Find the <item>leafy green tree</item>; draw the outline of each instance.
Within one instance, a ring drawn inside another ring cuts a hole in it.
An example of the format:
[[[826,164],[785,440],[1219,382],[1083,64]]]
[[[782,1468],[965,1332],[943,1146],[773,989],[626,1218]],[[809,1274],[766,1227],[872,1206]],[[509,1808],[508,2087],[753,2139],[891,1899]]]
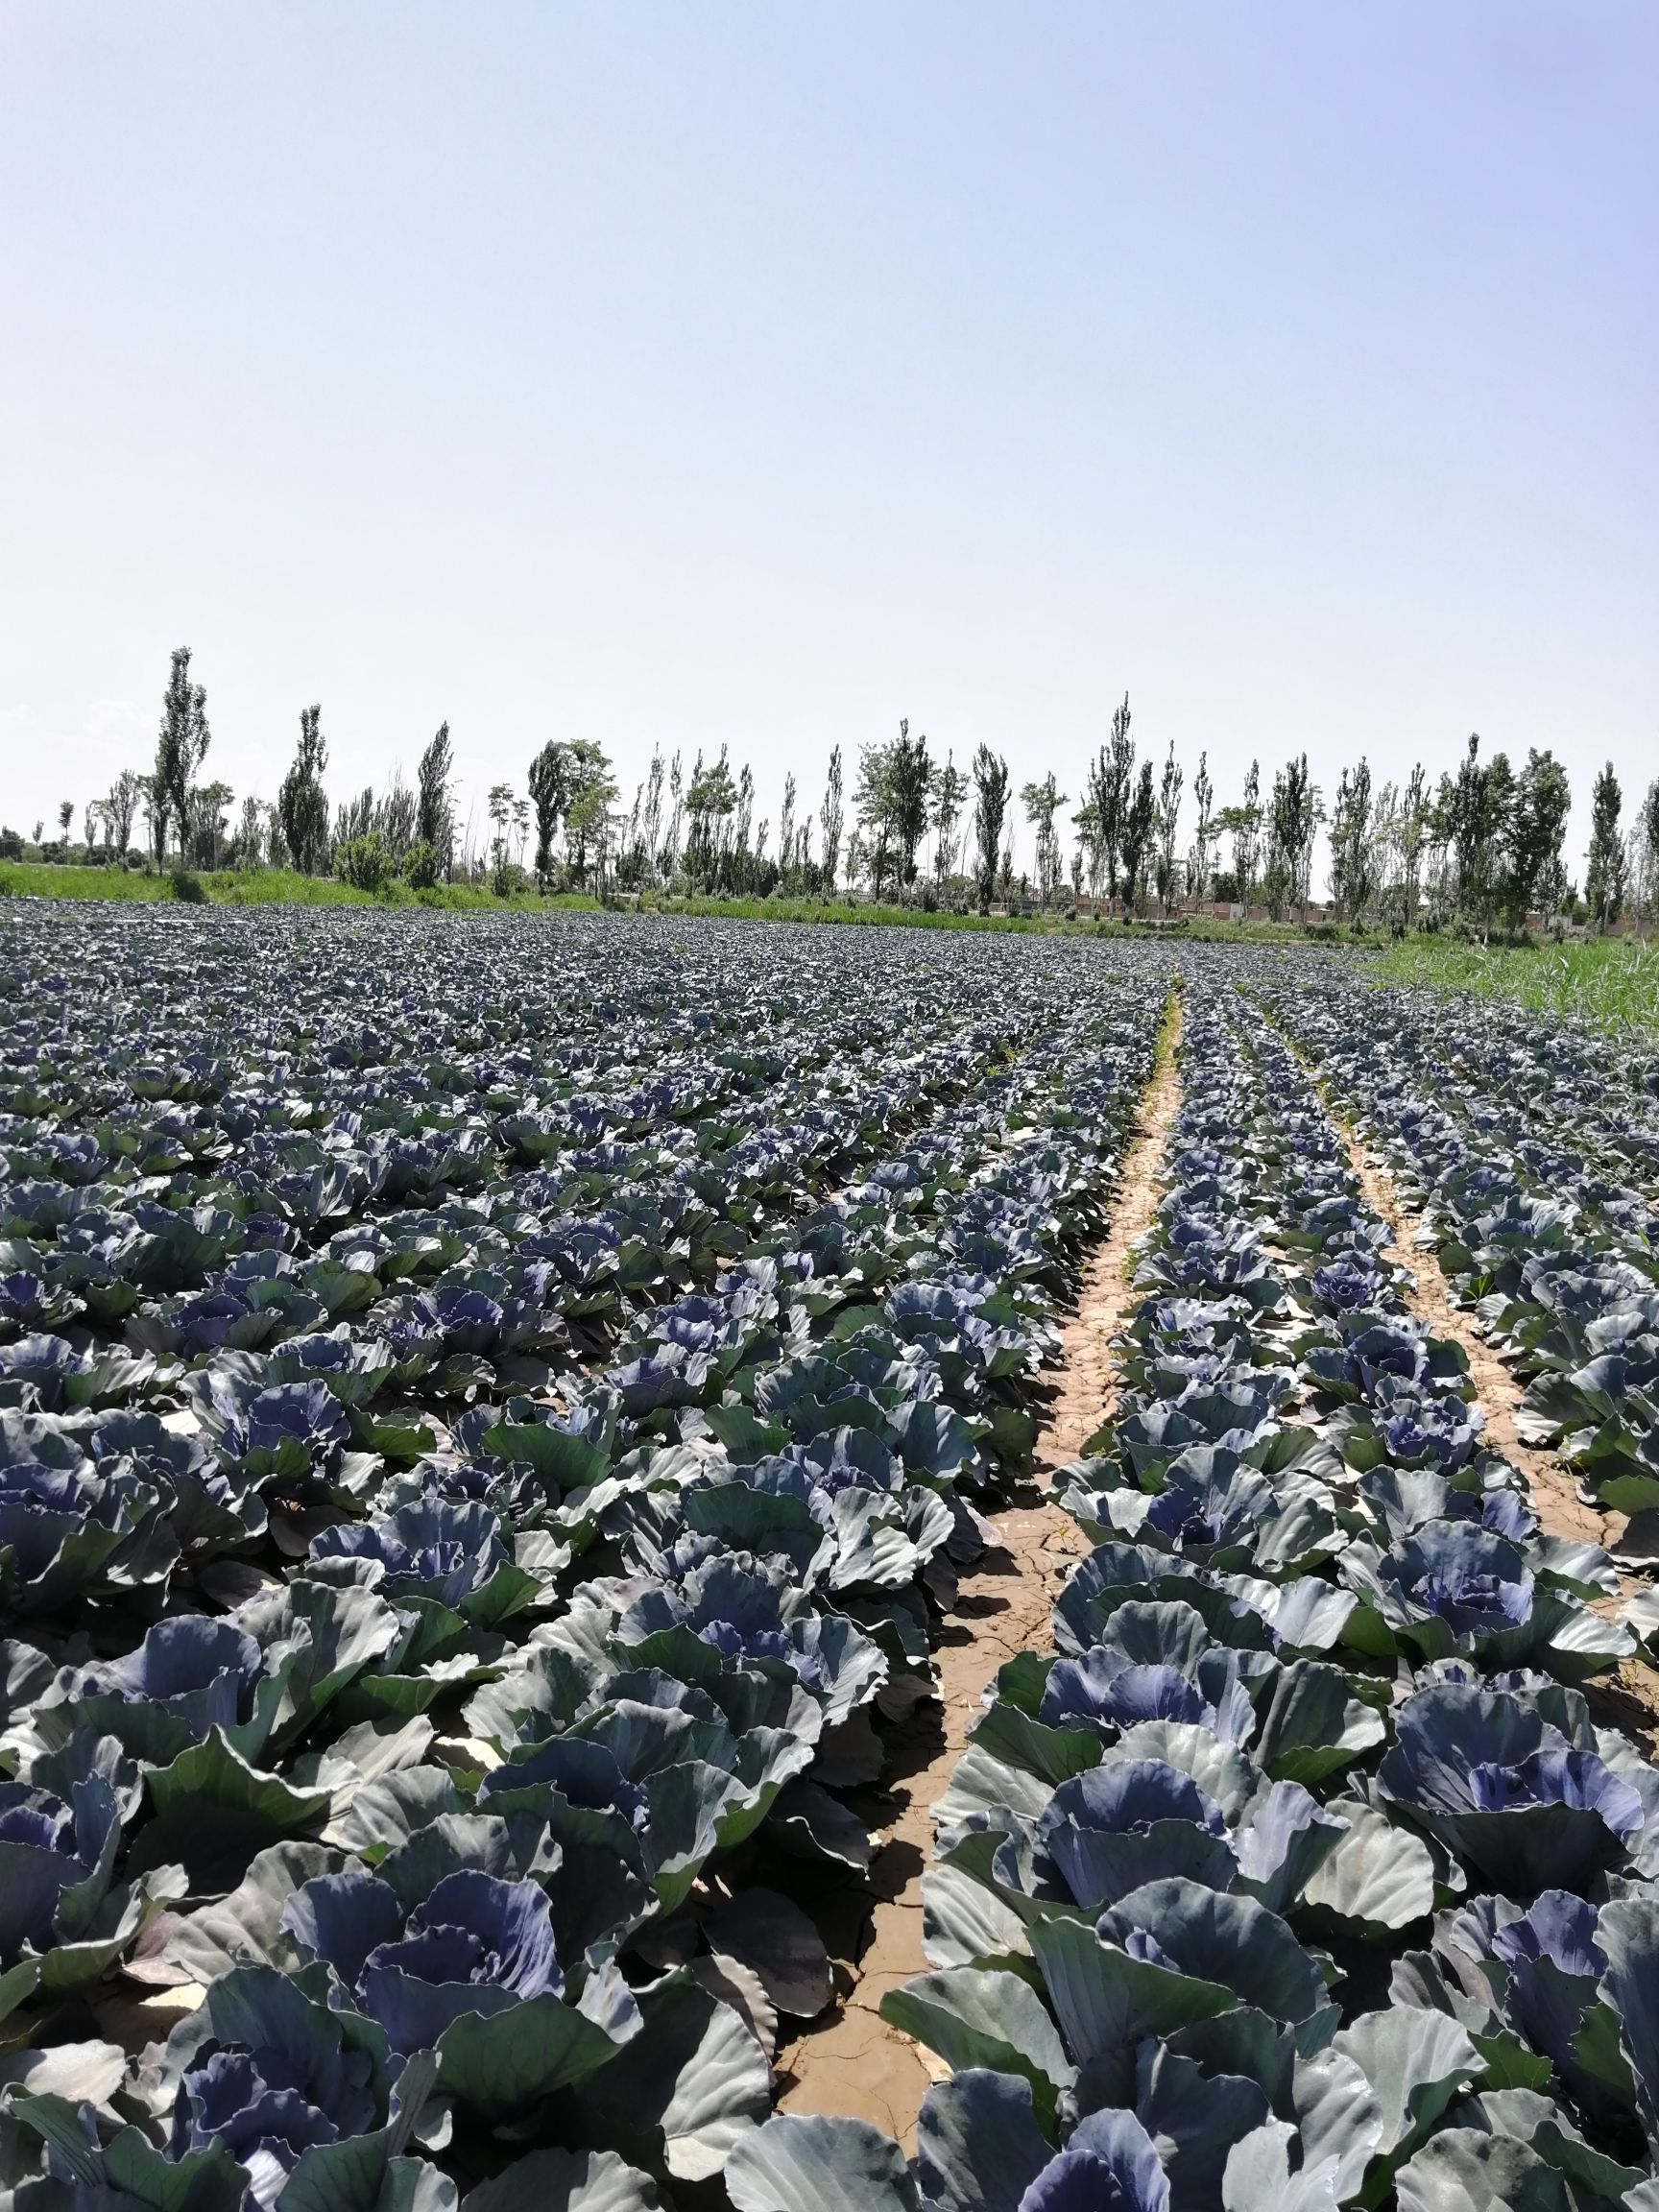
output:
[[[1059,839],[1055,828],[1055,815],[1067,802],[1066,795],[1059,792],[1055,776],[1051,770],[1042,782],[1030,781],[1022,787],[1021,796],[1026,816],[1036,831],[1036,859],[1040,902],[1046,907],[1058,886],[1061,871]]]
[[[328,855],[329,832],[327,800],[321,780],[327,763],[326,742],[320,728],[320,705],[313,705],[301,711],[301,736],[296,756],[278,790],[277,811],[283,838],[293,866],[302,874],[321,872]]]
[[[103,803],[105,822],[109,845],[124,858],[130,846],[133,822],[142,797],[144,779],[132,770],[123,770],[111,785]]]
[[[1637,857],[1641,881],[1643,913],[1650,922],[1653,918],[1655,906],[1659,902],[1659,778],[1649,784],[1639,810],[1636,828]]]
[[[1171,739],[1160,784],[1155,830],[1156,839],[1156,885],[1163,911],[1167,915],[1178,887],[1175,856],[1184,774],[1177,762],[1173,743]]]
[[[454,830],[452,793],[454,761],[449,727],[445,720],[421,754],[417,773],[416,837],[430,849],[438,869],[447,875],[452,862]]]
[[[374,826],[380,834],[391,870],[395,873],[400,868],[417,833],[417,796],[403,781],[399,770],[395,768],[389,787],[375,807]]]
[[[1266,882],[1270,910],[1275,920],[1281,919],[1287,904],[1296,904],[1306,914],[1313,845],[1320,818],[1317,791],[1311,783],[1308,760],[1304,752],[1276,774],[1268,815],[1269,833]]]
[[[1440,806],[1455,876],[1455,895],[1459,911],[1483,930],[1489,929],[1501,894],[1505,851],[1513,830],[1512,815],[1517,797],[1516,781],[1505,754],[1496,752],[1486,763],[1480,763],[1479,733],[1472,733],[1455,781],[1442,778]]]
[[[664,881],[671,881],[680,861],[682,826],[684,817],[685,784],[681,754],[677,751],[671,760],[667,780],[670,806],[669,818],[660,855],[661,872]]]
[[[1074,843],[1072,870],[1074,887],[1081,898],[1083,880],[1087,877],[1091,898],[1099,899],[1104,870],[1099,806],[1094,791],[1095,762],[1092,761],[1086,773],[1085,797],[1071,812],[1071,828]]]
[[[900,880],[904,887],[913,883],[917,875],[916,853],[927,827],[929,799],[933,777],[925,734],[910,738],[907,720],[901,720],[900,735],[892,749],[890,761],[892,827],[899,856]]]
[[[1603,933],[1619,920],[1623,901],[1625,872],[1623,844],[1619,828],[1623,792],[1610,760],[1596,779],[1592,796],[1592,830],[1587,860],[1586,902],[1599,931]]]
[[[590,852],[594,859],[596,895],[604,897],[605,870],[616,828],[614,811],[619,790],[611,771],[611,761],[595,740],[578,738],[569,744],[569,791],[565,810],[565,837],[577,884],[585,879]]]
[[[192,835],[193,856],[196,863],[216,871],[221,864],[230,807],[233,802],[233,790],[221,780],[197,787],[192,799]]]
[[[797,797],[796,780],[792,772],[786,772],[779,817],[779,864],[781,873],[787,874],[792,862]]]
[[[731,893],[745,894],[754,887],[757,855],[750,853],[750,838],[753,820],[755,793],[753,770],[746,762],[738,775],[735,805],[733,816],[733,832],[725,861],[725,880],[722,887]]]
[[[646,778],[638,834],[640,877],[642,882],[651,878],[659,851],[663,805],[664,769],[660,747],[654,747],[652,761]]]
[[[373,786],[366,786],[354,797],[336,805],[332,842],[334,865],[338,871],[341,856],[351,841],[366,835],[376,823],[376,805]]]
[[[262,864],[264,844],[265,807],[255,796],[251,794],[244,797],[234,847],[234,866],[246,869],[256,869]]]
[[[535,871],[539,886],[545,892],[550,887],[554,871],[554,843],[570,793],[570,765],[566,747],[550,739],[532,759],[528,774],[528,787],[535,817],[536,840]]]
[[[174,648],[157,740],[156,762],[151,781],[154,797],[152,819],[157,867],[164,863],[168,826],[177,827],[182,859],[191,817],[190,795],[195,777],[210,744],[204,685],[190,682],[191,648]]]
[[[139,802],[144,814],[146,830],[146,848],[156,867],[159,869],[164,859],[167,818],[165,801],[158,792],[154,775],[139,776]]]
[[[997,877],[1009,798],[1010,781],[1007,763],[981,742],[974,756],[973,774],[975,802],[974,827],[979,910],[982,915],[989,915],[991,899]]]
[[[368,830],[353,837],[348,842],[340,855],[339,872],[344,880],[361,890],[377,894],[390,882],[395,871],[378,827],[371,827]]]
[[[1212,854],[1216,841],[1214,784],[1209,772],[1206,749],[1202,751],[1193,787],[1197,817],[1188,869],[1189,893],[1195,902],[1202,903],[1208,899],[1213,870]]]
[[[1118,850],[1123,868],[1123,910],[1126,921],[1140,910],[1144,891],[1146,871],[1156,828],[1157,799],[1152,762],[1148,759],[1141,763],[1139,778],[1123,813],[1118,834]]]
[[[935,838],[934,870],[936,880],[942,886],[956,870],[957,849],[957,830],[969,793],[969,777],[954,768],[953,752],[948,752],[947,762],[935,771],[930,824]]]
[[[1571,789],[1566,771],[1550,751],[1532,749],[1505,811],[1497,886],[1498,903],[1508,930],[1521,933],[1535,903],[1544,909],[1546,920],[1564,904],[1566,884],[1563,853],[1566,826],[1571,810]]]
[[[1261,852],[1263,818],[1261,797],[1259,761],[1253,758],[1245,779],[1240,802],[1222,810],[1218,824],[1233,840],[1233,870],[1243,919],[1248,922],[1251,895],[1256,885]]]
[[[685,809],[688,820],[685,852],[685,873],[692,889],[713,888],[729,841],[731,820],[737,804],[737,786],[729,765],[727,748],[723,745],[716,762],[706,768],[699,751],[685,792]]]
[[[872,878],[873,896],[879,903],[892,860],[896,823],[896,805],[892,744],[869,743],[860,748],[859,778],[854,800],[856,820]]]
[[[1432,810],[1425,769],[1421,763],[1415,763],[1402,794],[1398,822],[1398,832],[1401,872],[1399,920],[1402,928],[1415,927],[1421,893],[1425,846]]]
[[[487,806],[494,834],[492,841],[492,884],[496,896],[505,896],[509,888],[508,864],[508,837],[514,805],[513,785],[499,781],[489,789]]]
[[[826,894],[833,897],[839,864],[844,824],[843,769],[841,748],[838,744],[832,749],[829,765],[825,796],[820,811],[822,841],[821,872]]]
[[[1133,800],[1136,747],[1131,733],[1132,716],[1127,692],[1120,706],[1115,710],[1108,746],[1102,749],[1091,777],[1087,800],[1097,809],[1100,854],[1104,867],[1106,894],[1109,907],[1116,899],[1124,826]]]
[[[1361,920],[1377,889],[1371,865],[1372,778],[1368,762],[1362,757],[1355,769],[1342,768],[1339,776],[1332,820],[1331,842],[1331,888],[1333,904],[1338,915],[1355,922]]]

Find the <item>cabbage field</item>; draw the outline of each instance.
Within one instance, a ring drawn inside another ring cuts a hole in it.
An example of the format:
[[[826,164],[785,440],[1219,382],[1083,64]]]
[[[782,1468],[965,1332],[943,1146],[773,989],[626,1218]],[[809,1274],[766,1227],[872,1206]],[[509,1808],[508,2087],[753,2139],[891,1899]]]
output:
[[[557,916],[33,907],[0,911],[0,2163],[24,2212],[643,2212],[658,2204],[763,2212],[1305,2212],[1337,2206],[1659,2208],[1659,1075],[1587,1035],[1370,984],[1324,954],[1046,939]],[[935,1849],[916,1884],[924,1959],[879,1998],[887,2032],[931,2055],[912,2152],[861,2113],[774,2109],[859,1962],[830,1960],[824,1903],[876,1893],[881,1778],[897,1790],[945,1639],[983,1641],[985,1699],[934,1803]],[[958,1582],[1000,1554],[999,1515],[1037,1487],[1078,1549],[1041,1649],[1000,1652]],[[1050,1471],[1046,1442],[1084,1293],[1116,1340],[1116,1378],[1080,1455]],[[1097,1256],[1131,1186],[1157,1177],[1154,1226],[1114,1282]],[[1173,1051],[1172,1111],[1150,1116],[1153,1070]]]

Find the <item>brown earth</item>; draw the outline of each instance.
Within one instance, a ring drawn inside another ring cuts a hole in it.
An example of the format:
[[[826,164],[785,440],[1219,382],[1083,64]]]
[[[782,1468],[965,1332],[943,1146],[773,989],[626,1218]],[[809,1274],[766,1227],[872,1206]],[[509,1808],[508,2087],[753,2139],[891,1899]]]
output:
[[[1522,1442],[1516,1425],[1524,1388],[1486,1339],[1471,1312],[1456,1303],[1432,1249],[1416,1243],[1414,1229],[1399,1202],[1387,1168],[1369,1155],[1355,1133],[1337,1119],[1336,1124],[1367,1203],[1388,1228],[1392,1241],[1385,1257],[1412,1274],[1413,1286],[1408,1302],[1414,1313],[1436,1335],[1455,1340],[1466,1354],[1479,1404],[1485,1416],[1484,1440],[1526,1474],[1540,1518],[1549,1533],[1599,1544],[1608,1537],[1606,1516],[1579,1499],[1575,1481],[1551,1451]]]
[[[915,1717],[925,1736],[914,1769],[890,1785],[892,1813],[860,1901],[854,1905],[840,1941],[826,1928],[837,1964],[838,2008],[779,2052],[780,2110],[863,2118],[892,2134],[911,2152],[919,2105],[935,2073],[921,2047],[878,2017],[886,1990],[925,1971],[921,1883],[932,1841],[932,1808],[944,1791],[996,1671],[1020,1650],[1050,1647],[1049,1614],[1072,1560],[1088,1549],[1085,1538],[1045,1493],[1054,1470],[1075,1457],[1111,1410],[1112,1340],[1129,1310],[1131,1247],[1153,1222],[1165,1140],[1180,1097],[1174,1048],[1180,1033],[1180,999],[1175,994],[1123,1166],[1109,1234],[1086,1264],[1075,1310],[1066,1323],[1034,1477],[991,1522],[996,1540],[972,1572],[964,1575],[937,1653],[939,1701]]]

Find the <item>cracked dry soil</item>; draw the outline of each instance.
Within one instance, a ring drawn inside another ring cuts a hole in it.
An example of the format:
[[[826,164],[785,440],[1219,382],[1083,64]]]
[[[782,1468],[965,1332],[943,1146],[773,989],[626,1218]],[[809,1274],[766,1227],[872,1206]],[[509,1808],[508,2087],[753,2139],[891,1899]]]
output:
[[[880,2019],[878,2008],[885,1991],[925,1971],[921,1883],[932,1842],[932,1811],[965,1744],[985,1690],[1000,1666],[1022,1649],[1049,1647],[1049,1614],[1071,1562],[1088,1548],[1076,1527],[1045,1494],[1052,1471],[1073,1458],[1110,1412],[1113,1384],[1111,1339],[1127,1315],[1131,1248],[1154,1219],[1166,1139],[1180,1098],[1174,1049],[1181,1030],[1178,988],[1120,1172],[1109,1233],[1086,1264],[1074,1310],[1065,1324],[1035,1475],[991,1521],[996,1540],[962,1580],[936,1653],[939,1695],[887,1741],[896,1773],[889,1781],[890,1815],[867,1883],[848,1894],[848,1924],[837,1932],[817,1913],[836,1962],[837,2008],[783,2045],[778,2055],[780,2111],[859,2117],[890,2132],[911,2153],[920,2103],[935,2076],[921,2047]]]

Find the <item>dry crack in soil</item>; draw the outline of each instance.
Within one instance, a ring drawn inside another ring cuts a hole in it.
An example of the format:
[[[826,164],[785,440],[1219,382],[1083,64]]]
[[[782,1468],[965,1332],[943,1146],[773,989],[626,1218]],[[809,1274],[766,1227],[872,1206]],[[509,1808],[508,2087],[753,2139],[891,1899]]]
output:
[[[1176,990],[1131,1143],[1122,1161],[1110,1230],[1084,1268],[1075,1310],[1065,1323],[1038,1459],[1039,1479],[1022,1484],[1008,1506],[989,1517],[996,1538],[971,1572],[965,1573],[936,1654],[940,1702],[922,1707],[909,1726],[917,1766],[889,1788],[894,1811],[866,1884],[845,1893],[854,1925],[826,1932],[837,1963],[838,2008],[779,2049],[780,2110],[857,2117],[887,2130],[912,2152],[919,2105],[934,2075],[921,2047],[878,2016],[887,1990],[929,1969],[923,1949],[922,1880],[932,1842],[932,1811],[960,1755],[989,1682],[1002,1664],[1022,1649],[1048,1647],[1050,1611],[1072,1561],[1089,1549],[1081,1533],[1039,1485],[1079,1452],[1110,1411],[1113,1387],[1112,1338],[1128,1315],[1130,1249],[1152,1223],[1160,1194],[1159,1170],[1180,1090],[1174,1051],[1180,1031],[1180,998]]]

